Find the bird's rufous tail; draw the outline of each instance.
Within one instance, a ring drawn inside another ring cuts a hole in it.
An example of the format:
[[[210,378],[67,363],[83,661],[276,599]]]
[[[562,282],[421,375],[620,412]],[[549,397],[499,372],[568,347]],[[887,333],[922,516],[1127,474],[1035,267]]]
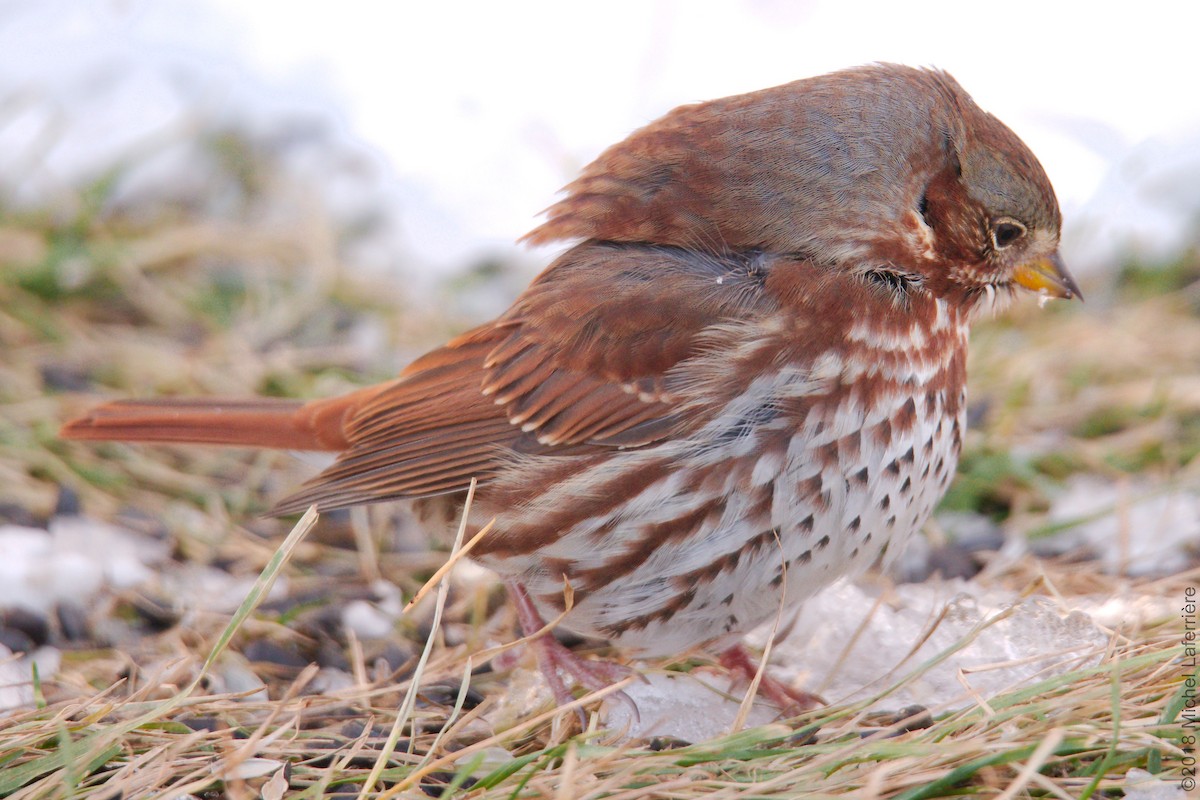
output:
[[[114,401],[98,406],[63,426],[60,435],[67,439],[210,444],[300,450],[341,451],[348,447],[344,424],[347,413],[353,410],[356,398],[353,394],[310,402],[273,398],[241,399],[167,399]]]

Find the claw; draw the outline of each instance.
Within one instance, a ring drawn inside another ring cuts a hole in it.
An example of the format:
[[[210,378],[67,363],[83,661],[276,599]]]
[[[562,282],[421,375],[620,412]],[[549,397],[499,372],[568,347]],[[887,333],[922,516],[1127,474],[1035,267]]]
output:
[[[629,667],[610,661],[582,659],[552,636],[528,593],[520,583],[508,582],[508,589],[517,609],[519,625],[533,648],[541,671],[557,703],[562,707],[576,700],[570,689],[570,685],[579,685],[590,691],[602,690],[630,676],[634,671]],[[629,706],[635,720],[639,718],[636,705],[625,691],[618,691],[609,696]],[[586,729],[588,718],[581,707],[576,707],[576,713],[582,726]],[[564,675],[572,680],[564,681]]]
[[[758,687],[759,694],[775,705],[787,716],[795,716],[822,705],[826,705],[826,701],[817,695],[794,688],[772,677],[768,674],[763,674]],[[758,672],[759,666],[743,645],[737,644],[721,653],[718,662],[727,669],[748,681],[752,681]]]

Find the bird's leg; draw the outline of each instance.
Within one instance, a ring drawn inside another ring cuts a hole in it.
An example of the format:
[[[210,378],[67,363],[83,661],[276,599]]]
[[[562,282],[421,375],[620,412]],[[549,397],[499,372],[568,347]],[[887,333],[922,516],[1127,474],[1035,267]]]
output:
[[[548,631],[544,631],[546,624],[524,587],[518,583],[510,581],[506,585],[517,609],[518,620],[522,631],[533,648],[540,669],[545,677],[555,699],[561,706],[575,701],[564,675],[572,682],[592,691],[603,689],[629,676],[633,672],[630,668],[613,662],[582,659],[562,644]],[[632,700],[622,691],[614,695],[633,706]],[[581,721],[586,725],[586,717],[581,709],[576,709]]]
[[[760,694],[789,716],[799,714],[825,704],[824,700],[818,696],[792,687],[774,678],[764,671],[758,689]],[[719,657],[719,663],[731,672],[747,681],[752,681],[758,672],[760,666],[740,642],[722,652]]]

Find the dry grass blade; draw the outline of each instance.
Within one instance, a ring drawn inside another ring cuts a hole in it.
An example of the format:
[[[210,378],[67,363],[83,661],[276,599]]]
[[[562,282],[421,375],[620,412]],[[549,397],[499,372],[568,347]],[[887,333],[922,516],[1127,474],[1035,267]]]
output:
[[[404,608],[405,613],[422,600],[435,588],[443,585],[443,580],[460,560],[466,557],[475,545],[492,531],[494,524],[494,519],[485,525],[463,546],[457,537],[449,556],[446,561],[409,601]],[[457,536],[462,537],[465,528],[465,517]],[[475,483],[473,478],[469,498],[473,495]]]
[[[265,598],[302,540],[317,522],[318,516],[316,505],[310,506],[275,552],[246,597],[239,606],[209,653],[192,683],[177,699],[181,701],[189,696],[197,687],[253,611]]]
[[[465,501],[458,528],[447,565],[436,572],[418,594],[424,593],[431,584],[436,586],[438,591],[430,634],[426,641],[403,701],[394,721],[386,742],[359,793],[360,800],[366,800],[377,783],[400,737],[404,725],[410,721],[415,706],[417,694],[440,624],[450,586],[444,579],[461,552],[477,483],[472,479]],[[479,540],[490,527],[490,523],[472,539],[472,543]],[[470,658],[465,668],[468,678],[470,673]],[[412,608],[415,598],[405,609]]]

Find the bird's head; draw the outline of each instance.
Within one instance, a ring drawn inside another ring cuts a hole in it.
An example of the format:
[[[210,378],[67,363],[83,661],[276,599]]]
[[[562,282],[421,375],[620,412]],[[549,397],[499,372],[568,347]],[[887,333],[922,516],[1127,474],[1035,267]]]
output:
[[[919,224],[926,240],[924,272],[933,291],[959,294],[967,299],[1008,294],[1018,287],[1052,298],[1082,297],[1078,286],[1065,267],[1058,252],[1062,219],[1056,196],[1045,171],[1028,147],[1004,124],[978,107],[949,76],[938,74],[957,113],[947,122],[940,167],[921,190],[917,202]]]

